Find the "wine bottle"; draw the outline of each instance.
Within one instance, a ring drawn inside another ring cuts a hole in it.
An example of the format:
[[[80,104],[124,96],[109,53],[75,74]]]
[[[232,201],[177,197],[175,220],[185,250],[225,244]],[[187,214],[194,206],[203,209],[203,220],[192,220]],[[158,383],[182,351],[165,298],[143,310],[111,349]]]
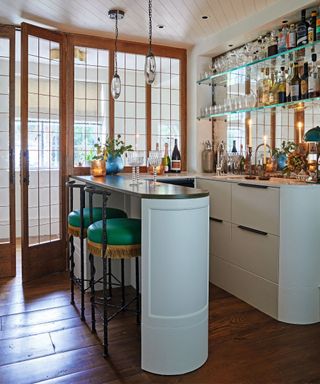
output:
[[[315,10],[313,10],[310,17],[308,31],[308,43],[314,42],[316,39],[316,29],[317,11]]]
[[[308,97],[311,98],[318,97],[319,95],[320,87],[318,71],[317,64],[317,54],[313,53],[311,57],[312,57],[312,63],[311,68],[309,72],[308,85]]]
[[[308,64],[306,61],[304,64],[304,71],[302,75],[301,76],[300,89],[300,93],[301,99],[309,98],[308,97]]]
[[[307,44],[308,40],[308,24],[306,21],[306,11],[304,8],[301,12],[301,20],[297,25],[297,46],[301,46]]]
[[[237,154],[236,141],[237,140],[233,140],[233,146],[231,151],[233,154]]]
[[[298,64],[296,61],[294,64],[293,75],[290,82],[290,100],[292,101],[296,101],[300,100],[300,78],[298,74]]]
[[[178,173],[182,172],[181,171],[181,157],[180,152],[178,148],[177,141],[179,140],[175,139],[175,143],[171,158],[171,172]]]
[[[286,85],[285,68],[283,67],[281,67],[281,71],[278,82],[277,91],[277,102],[279,103],[283,103],[287,101],[286,92]]]
[[[166,173],[170,172],[170,158],[168,152],[168,143],[165,143],[165,148],[164,157],[162,159],[162,163],[164,170],[165,174]]]

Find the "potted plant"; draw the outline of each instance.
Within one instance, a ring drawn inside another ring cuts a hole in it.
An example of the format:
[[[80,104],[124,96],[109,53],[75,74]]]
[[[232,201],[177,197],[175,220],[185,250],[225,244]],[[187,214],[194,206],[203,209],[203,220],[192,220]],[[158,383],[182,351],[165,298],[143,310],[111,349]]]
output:
[[[86,161],[90,161],[91,168],[90,166],[90,174],[93,176],[105,176],[106,174],[106,156],[107,158],[106,152],[104,146],[101,142],[100,138],[98,138],[96,143],[94,144],[95,154],[93,149],[91,149],[86,157]]]
[[[296,151],[298,146],[293,142],[289,141],[287,142],[283,141],[281,145],[281,148],[274,148],[272,151],[273,158],[275,159],[277,163],[277,169],[282,170],[286,167],[288,155],[294,151]]]

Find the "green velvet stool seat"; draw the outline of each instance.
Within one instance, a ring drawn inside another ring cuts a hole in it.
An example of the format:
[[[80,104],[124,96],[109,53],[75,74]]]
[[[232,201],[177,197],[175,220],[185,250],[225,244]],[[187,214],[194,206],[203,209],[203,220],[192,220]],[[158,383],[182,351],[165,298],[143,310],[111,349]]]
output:
[[[75,305],[74,298],[74,284],[78,285],[80,289],[81,300],[80,307],[80,314],[81,320],[85,320],[84,311],[84,295],[86,290],[84,286],[86,280],[84,277],[84,240],[86,237],[88,225],[92,222],[98,221],[102,219],[102,208],[96,207],[92,209],[92,217],[90,217],[90,212],[89,208],[85,208],[85,191],[84,193],[85,185],[83,184],[78,184],[74,181],[68,181],[66,184],[70,191],[69,200],[69,206],[71,211],[68,216],[68,230],[70,246],[69,258],[70,262],[71,304]],[[80,278],[76,278],[74,271],[75,264],[74,259],[75,246],[74,245],[74,237],[78,237],[80,240]],[[125,212],[119,209],[109,207],[104,210],[107,218],[126,218],[127,216]],[[73,195],[74,189],[79,189],[80,195],[80,209],[73,210],[73,205],[74,197]]]
[[[87,228],[87,244],[91,268],[91,298],[92,332],[96,332],[95,307],[99,301],[95,296],[95,277],[94,256],[102,258],[103,268],[103,274],[102,278],[103,286],[103,296],[101,304],[103,304],[103,326],[104,333],[103,338],[104,356],[108,356],[108,322],[123,310],[127,310],[129,305],[135,301],[136,303],[136,309],[137,323],[140,323],[140,307],[139,276],[139,257],[141,254],[141,220],[132,218],[118,218],[108,219],[108,217],[103,217],[103,219],[92,224]],[[116,259],[121,260],[121,277],[122,299],[121,305],[111,305],[108,302],[109,298],[107,294],[107,277],[111,274],[107,269],[107,262]],[[125,297],[124,270],[124,260],[135,258],[135,262],[136,282],[135,280],[136,289],[134,298],[126,302]],[[104,190],[98,192],[103,195],[103,205],[106,205],[109,193]],[[116,312],[109,314],[109,307],[116,307]],[[85,188],[90,193],[97,193],[89,188]]]

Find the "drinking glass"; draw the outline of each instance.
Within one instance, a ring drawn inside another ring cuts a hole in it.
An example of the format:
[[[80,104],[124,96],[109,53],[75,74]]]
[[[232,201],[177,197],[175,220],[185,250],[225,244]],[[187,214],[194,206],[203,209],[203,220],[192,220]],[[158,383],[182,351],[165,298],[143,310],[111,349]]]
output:
[[[132,182],[129,184],[132,185],[137,185],[136,171],[137,161],[137,151],[128,151],[127,153],[128,165],[132,167]]]
[[[162,153],[159,151],[155,150],[151,150],[149,153],[149,157],[148,161],[149,165],[153,167],[153,183],[155,186],[156,182],[156,177],[157,173],[156,168],[161,165],[162,157]]]
[[[145,158],[144,151],[140,150],[134,152],[136,152],[136,183],[138,184],[142,184],[142,181],[140,181],[140,171],[139,167],[143,165],[144,163]]]

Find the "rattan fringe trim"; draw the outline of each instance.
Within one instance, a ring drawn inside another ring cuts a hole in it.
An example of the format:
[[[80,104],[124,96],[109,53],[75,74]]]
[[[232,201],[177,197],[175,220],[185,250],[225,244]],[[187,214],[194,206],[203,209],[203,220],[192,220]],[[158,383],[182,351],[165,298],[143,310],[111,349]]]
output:
[[[80,227],[76,227],[69,224],[68,227],[68,231],[69,235],[75,236],[76,237],[80,237]],[[84,228],[84,238],[88,237],[87,236],[87,230],[88,229]]]
[[[133,257],[141,256],[141,244],[135,244],[133,245],[108,245],[107,247],[106,254],[107,258],[116,259],[129,259]],[[98,257],[103,257],[102,252],[102,244],[93,242],[89,240],[87,242],[87,247],[90,253]]]

